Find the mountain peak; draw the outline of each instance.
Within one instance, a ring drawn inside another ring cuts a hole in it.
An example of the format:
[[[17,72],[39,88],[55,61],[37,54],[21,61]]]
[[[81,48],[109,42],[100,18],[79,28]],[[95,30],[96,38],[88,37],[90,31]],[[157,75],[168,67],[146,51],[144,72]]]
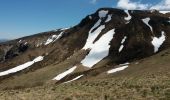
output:
[[[138,10],[124,10],[112,8],[100,8],[94,13],[85,17],[79,24],[73,27],[65,29],[61,29],[53,31],[46,32],[10,41],[0,45],[0,76],[2,81],[7,80],[0,84],[0,87],[4,88],[24,86],[25,85],[29,85],[26,87],[36,86],[39,82],[33,80],[39,80],[44,84],[52,81],[57,84],[64,83],[68,83],[80,79],[84,80],[87,78],[95,77],[96,78],[101,76],[99,75],[104,75],[106,78],[108,74],[119,72],[130,67],[128,66],[134,66],[139,63],[132,64],[135,62],[138,62],[143,59],[150,59],[150,57],[160,53],[162,51],[168,50],[170,47],[170,14],[168,11]],[[29,77],[25,82],[19,82],[16,86],[6,85],[3,87],[5,83],[9,81],[8,78],[11,78],[10,82],[14,82],[17,80],[23,79],[27,77],[31,75],[36,77]]]

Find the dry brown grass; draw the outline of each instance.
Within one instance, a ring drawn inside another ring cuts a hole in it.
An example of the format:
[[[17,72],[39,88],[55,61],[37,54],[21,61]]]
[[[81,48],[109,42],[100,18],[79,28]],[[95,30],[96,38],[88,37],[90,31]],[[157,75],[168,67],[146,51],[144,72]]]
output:
[[[169,79],[170,74],[169,69],[170,71],[170,56],[169,54],[170,50],[166,50],[160,53],[153,56],[131,63],[128,68],[123,71],[113,74],[108,75],[104,72],[96,76],[87,76],[79,80],[72,82],[73,83],[55,85],[53,84],[43,84],[48,81],[54,73],[59,73],[65,70],[66,66],[73,65],[73,60],[70,62],[67,60],[57,65],[46,67],[37,71],[20,76],[15,76],[14,79],[5,81],[0,84],[1,88],[5,87],[11,87],[15,89],[8,89],[0,91],[0,99],[5,100],[5,99],[10,100],[57,100],[113,100],[128,100],[126,99],[133,100],[169,100],[170,96],[170,77]],[[33,88],[31,84],[36,85],[34,84],[39,84],[39,86]],[[76,64],[78,60],[74,59]],[[93,74],[93,70],[92,73],[90,72],[89,74]],[[26,87],[32,87],[30,88],[24,88]],[[76,71],[81,71],[80,69]],[[100,67],[95,67],[98,68]]]
[[[13,90],[9,90],[1,91],[0,93],[0,97],[2,100],[6,98],[6,99],[10,100],[20,100],[18,99],[25,100],[57,100],[107,100],[118,100],[131,99],[136,100],[147,99],[158,100],[156,99],[168,100],[170,95],[170,81],[169,77],[170,73],[160,73],[152,75],[146,74],[137,78],[135,77],[129,77],[109,78],[105,79],[85,80],[79,81],[66,84],[54,85],[46,85],[38,87],[32,88],[21,89]]]

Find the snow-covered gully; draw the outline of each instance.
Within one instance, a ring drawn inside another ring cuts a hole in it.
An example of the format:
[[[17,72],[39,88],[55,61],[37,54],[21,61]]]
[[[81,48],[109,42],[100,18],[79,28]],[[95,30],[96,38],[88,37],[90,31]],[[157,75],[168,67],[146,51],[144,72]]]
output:
[[[100,61],[107,56],[108,56],[110,46],[109,44],[112,39],[114,34],[115,34],[115,29],[113,29],[109,31],[105,34],[97,41],[93,44],[92,43],[87,45],[87,47],[89,47],[91,49],[88,55],[81,61],[82,65],[90,68]]]
[[[146,18],[141,20],[150,28],[151,32],[153,32],[153,29],[151,25],[149,25],[150,18]]]
[[[108,13],[108,11],[103,10],[98,12],[99,19],[90,30],[89,32],[89,36],[88,36],[85,46],[81,49],[90,49],[90,51],[88,55],[81,61],[82,65],[90,68],[100,61],[107,56],[108,56],[110,46],[109,44],[112,39],[114,34],[115,34],[115,29],[113,29],[104,34],[103,36],[98,39],[100,40],[97,40],[94,44],[94,41],[97,37],[102,31],[104,28],[105,30],[105,25],[100,25],[100,24],[102,20],[101,18],[106,17],[106,16]],[[104,22],[109,22],[111,19],[112,15],[108,15],[106,21]],[[93,32],[91,31],[95,29],[96,27],[97,29]]]
[[[129,23],[132,17],[129,13],[129,11],[127,10],[124,11],[128,16],[124,18],[127,22],[125,23],[128,24]]]

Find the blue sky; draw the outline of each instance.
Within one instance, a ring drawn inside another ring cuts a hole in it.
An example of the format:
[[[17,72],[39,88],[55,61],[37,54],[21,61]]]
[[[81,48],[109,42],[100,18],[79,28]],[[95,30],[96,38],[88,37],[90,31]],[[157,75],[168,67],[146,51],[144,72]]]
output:
[[[118,1],[123,1],[121,0],[0,0],[0,38],[12,39],[37,33],[54,29],[65,27],[73,26],[79,23],[85,16],[94,12],[99,8],[104,7],[121,7],[122,6],[118,6]],[[138,7],[139,3],[141,4],[154,4],[154,5],[160,2],[162,0],[134,0],[128,1],[130,0],[126,0],[124,0],[129,2],[127,3],[135,3]]]

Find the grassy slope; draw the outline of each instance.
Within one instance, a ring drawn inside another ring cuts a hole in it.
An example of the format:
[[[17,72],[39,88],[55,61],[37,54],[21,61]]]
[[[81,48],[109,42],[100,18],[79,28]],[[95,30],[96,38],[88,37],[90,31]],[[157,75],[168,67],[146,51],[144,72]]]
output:
[[[74,55],[69,58],[71,59],[67,59],[61,63],[57,64],[53,64],[43,68],[39,69],[38,70],[27,73],[22,73],[22,72],[15,75],[15,76],[7,78],[7,79],[1,81],[0,84],[0,88],[1,90],[4,89],[24,88],[38,86],[36,85],[41,85],[47,82],[48,84],[48,81],[52,79],[57,75],[72,67],[76,64],[79,63],[82,58],[83,56],[84,58],[84,54],[85,52],[83,51],[81,51],[74,54]]]
[[[28,100],[61,100],[65,99],[68,100],[80,100],[87,100],[92,99],[97,100],[128,99],[157,99],[168,100],[170,97],[170,77],[169,79],[170,73],[170,49],[169,49],[153,56],[137,61],[139,64],[135,62],[131,63],[131,65],[126,70],[110,75],[103,73],[96,77],[98,78],[90,78],[76,81],[71,83],[65,84],[56,85],[46,84],[42,86],[31,88],[22,89],[10,90],[6,90],[0,91],[0,99],[17,100],[21,99]]]

